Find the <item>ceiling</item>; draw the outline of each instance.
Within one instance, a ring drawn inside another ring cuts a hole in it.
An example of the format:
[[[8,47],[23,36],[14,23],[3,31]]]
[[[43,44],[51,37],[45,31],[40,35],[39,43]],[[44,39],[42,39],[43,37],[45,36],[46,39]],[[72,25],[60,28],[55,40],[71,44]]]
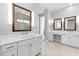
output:
[[[44,12],[45,9],[47,9],[51,12],[55,12],[64,8],[76,5],[79,5],[79,3],[15,3],[22,6],[25,8],[29,7],[27,8],[30,9],[34,9],[35,7],[35,10],[40,10],[40,13]]]
[[[78,4],[79,3],[39,3],[39,4],[42,8],[47,9],[53,12],[61,9],[64,8]]]

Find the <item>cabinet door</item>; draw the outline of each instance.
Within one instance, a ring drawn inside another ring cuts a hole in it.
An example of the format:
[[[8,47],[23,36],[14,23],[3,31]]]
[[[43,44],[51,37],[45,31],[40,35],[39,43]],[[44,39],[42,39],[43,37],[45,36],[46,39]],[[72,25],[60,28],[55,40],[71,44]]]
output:
[[[28,43],[27,45],[18,47],[18,56],[29,56],[30,54],[30,47]]]
[[[71,40],[71,45],[75,47],[79,47],[79,37],[75,36],[71,36],[73,37],[69,40]]]
[[[31,56],[37,55],[40,51],[41,47],[40,44],[41,46],[41,42],[38,38],[38,40],[33,41],[30,46],[31,46]]]
[[[0,57],[1,55],[1,46],[0,48]]]
[[[50,33],[48,37],[49,37],[48,40],[53,41],[53,35]]]
[[[17,49],[14,50],[2,53],[2,56],[17,56]]]
[[[62,38],[62,43],[65,44],[70,45],[70,37],[67,35],[63,35]]]

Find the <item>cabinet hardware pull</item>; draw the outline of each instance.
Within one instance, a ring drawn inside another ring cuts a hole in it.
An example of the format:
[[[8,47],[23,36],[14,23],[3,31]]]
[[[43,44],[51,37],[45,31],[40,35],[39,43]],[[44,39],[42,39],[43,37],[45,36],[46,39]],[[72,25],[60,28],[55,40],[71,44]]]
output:
[[[12,47],[5,48],[8,49],[13,48],[15,46],[10,46]]]

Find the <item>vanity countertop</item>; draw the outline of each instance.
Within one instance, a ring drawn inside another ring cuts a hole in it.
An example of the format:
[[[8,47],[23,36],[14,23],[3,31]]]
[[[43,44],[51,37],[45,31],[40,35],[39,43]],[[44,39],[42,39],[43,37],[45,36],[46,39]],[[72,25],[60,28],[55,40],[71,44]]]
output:
[[[14,42],[17,42],[22,40],[26,40],[40,36],[43,36],[38,34],[33,33],[32,34],[28,34],[23,36],[24,35],[14,35],[10,34],[12,35],[0,36],[0,46]]]
[[[68,34],[75,35],[79,36],[79,32],[75,31],[49,31],[49,33],[58,34],[63,35],[64,34]]]

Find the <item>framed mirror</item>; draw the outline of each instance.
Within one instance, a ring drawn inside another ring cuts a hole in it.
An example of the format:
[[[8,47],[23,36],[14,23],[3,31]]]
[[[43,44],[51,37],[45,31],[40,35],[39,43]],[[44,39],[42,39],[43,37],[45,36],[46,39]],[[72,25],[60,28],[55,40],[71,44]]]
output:
[[[53,30],[62,30],[62,18],[57,18],[59,19],[54,19],[53,24]]]
[[[15,4],[13,4],[13,27],[12,25],[13,32],[16,31],[31,31],[31,11],[27,9],[22,7]]]
[[[73,17],[65,17],[64,20],[64,30],[75,31],[76,29],[76,16],[71,16]]]

